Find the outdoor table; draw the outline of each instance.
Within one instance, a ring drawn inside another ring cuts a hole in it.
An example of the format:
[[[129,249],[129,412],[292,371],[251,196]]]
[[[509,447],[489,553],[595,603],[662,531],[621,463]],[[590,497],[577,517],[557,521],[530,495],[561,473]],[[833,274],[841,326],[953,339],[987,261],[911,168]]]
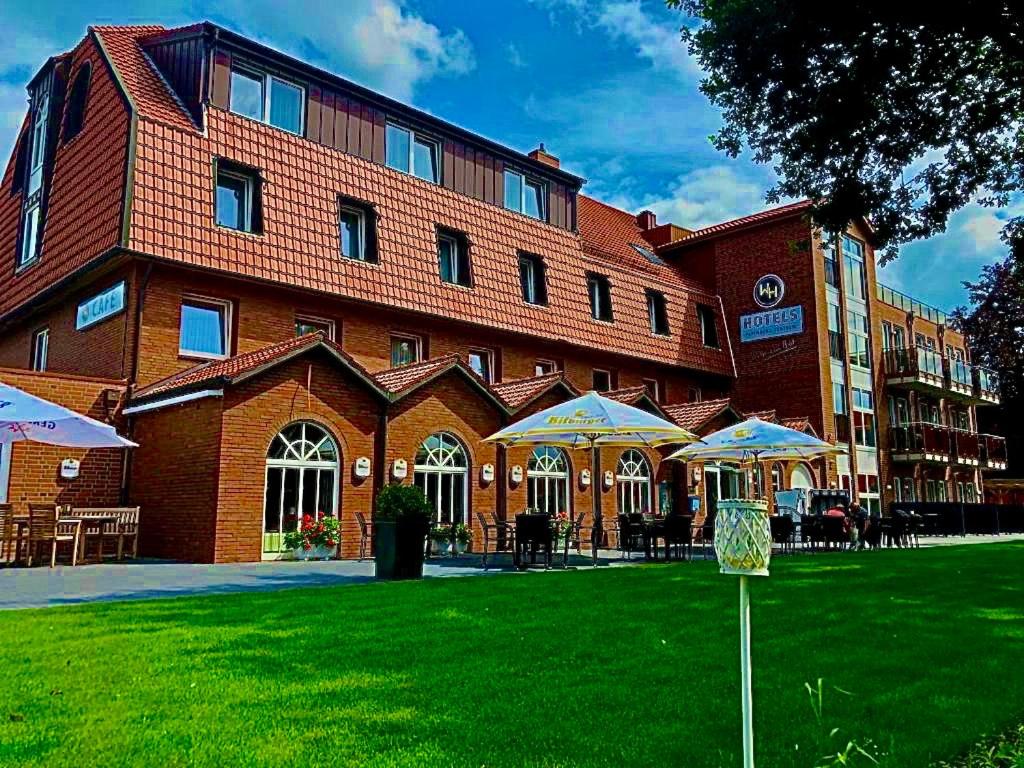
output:
[[[99,531],[97,535],[99,539],[97,551],[97,562],[103,563],[103,526],[109,523],[117,523],[118,519],[117,515],[92,515],[77,517],[67,517],[61,516],[58,520],[58,524],[65,523],[77,523],[79,527],[79,551],[78,556],[79,562],[85,562],[86,544],[86,536],[84,532],[85,527],[98,526]]]
[[[643,538],[645,549],[645,558],[658,560],[658,538],[663,539],[665,543],[665,560],[670,559],[670,546],[667,535],[667,528],[665,518],[645,518],[641,521]]]
[[[516,514],[514,564],[521,568],[527,548],[529,547],[532,565],[536,563],[536,557],[538,548],[543,546],[545,554],[545,567],[549,568],[551,564],[554,537],[551,527],[551,518],[545,514]]]

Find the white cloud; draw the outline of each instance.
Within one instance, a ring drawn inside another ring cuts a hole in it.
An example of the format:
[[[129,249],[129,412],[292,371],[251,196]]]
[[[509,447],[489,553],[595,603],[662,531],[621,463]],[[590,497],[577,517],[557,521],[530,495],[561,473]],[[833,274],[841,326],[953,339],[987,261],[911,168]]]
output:
[[[655,71],[673,73],[685,81],[694,83],[702,72],[681,39],[679,29],[668,24],[657,20],[644,10],[639,0],[629,2],[611,2],[599,7],[596,23],[612,40],[621,41],[634,47],[638,57],[647,60]]]
[[[240,31],[297,56],[405,101],[411,101],[418,85],[437,76],[466,74],[476,66],[473,47],[465,33],[458,29],[444,32],[409,9],[403,0],[350,0],[338,5],[311,0],[283,3],[272,0],[227,0],[216,5],[216,13],[233,21]]]
[[[506,53],[508,62],[513,68],[520,69],[526,67],[526,62],[520,50],[514,43],[510,42],[506,47]]]

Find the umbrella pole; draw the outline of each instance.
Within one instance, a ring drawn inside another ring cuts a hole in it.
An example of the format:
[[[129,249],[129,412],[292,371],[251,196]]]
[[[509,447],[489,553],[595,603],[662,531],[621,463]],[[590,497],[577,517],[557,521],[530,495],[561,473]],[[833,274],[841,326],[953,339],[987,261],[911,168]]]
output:
[[[599,451],[595,439],[591,436],[591,455],[592,477],[591,485],[592,493],[592,512],[593,516],[592,529],[592,564],[596,567],[598,563],[598,553],[599,541],[602,535],[601,515],[600,506],[601,480],[599,473]]]
[[[739,578],[740,600],[740,641],[742,703],[744,768],[754,768],[753,734],[752,719],[752,697],[750,643],[750,606],[748,586],[748,577],[741,574]]]

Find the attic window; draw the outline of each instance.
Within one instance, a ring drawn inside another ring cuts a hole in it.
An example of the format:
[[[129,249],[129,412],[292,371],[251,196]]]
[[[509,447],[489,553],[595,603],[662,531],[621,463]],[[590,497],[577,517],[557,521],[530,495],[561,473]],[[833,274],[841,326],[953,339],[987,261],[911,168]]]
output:
[[[587,278],[587,285],[590,302],[591,313],[593,318],[606,322],[613,322],[610,286],[608,276],[592,273],[588,273]]]
[[[468,287],[472,287],[468,237],[463,233],[454,230],[438,227],[437,234],[437,243],[440,277],[443,282]]]
[[[666,299],[663,293],[656,291],[648,290],[646,294],[650,327],[653,334],[666,336],[670,334],[668,320]]]
[[[504,207],[508,209],[523,213],[533,218],[546,221],[546,207],[544,203],[545,193],[545,186],[543,182],[526,176],[516,171],[506,170],[504,174]]]
[[[233,67],[231,73],[230,98],[230,110],[236,114],[263,122],[295,134],[302,134],[305,92],[302,87],[275,76],[245,67]]]
[[[219,158],[216,164],[215,220],[217,225],[243,232],[258,234],[262,232],[261,203],[261,186],[259,174],[253,169]]]
[[[697,311],[701,332],[702,341],[704,346],[710,348],[719,349],[720,345],[718,337],[715,312],[711,307],[701,304],[697,304]]]
[[[91,78],[91,62],[85,62],[79,70],[74,79],[70,92],[63,130],[63,141],[68,142],[80,133],[84,124],[85,112]]]

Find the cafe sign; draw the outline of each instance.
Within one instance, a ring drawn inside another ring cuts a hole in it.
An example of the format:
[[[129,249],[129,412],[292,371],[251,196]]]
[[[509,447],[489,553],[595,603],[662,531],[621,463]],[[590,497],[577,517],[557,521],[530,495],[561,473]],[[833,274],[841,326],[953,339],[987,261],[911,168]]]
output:
[[[740,342],[750,342],[799,334],[803,332],[803,311],[800,305],[744,315],[740,316]]]
[[[126,286],[125,281],[121,281],[102,292],[84,301],[78,305],[76,316],[76,330],[83,330],[124,310]]]

